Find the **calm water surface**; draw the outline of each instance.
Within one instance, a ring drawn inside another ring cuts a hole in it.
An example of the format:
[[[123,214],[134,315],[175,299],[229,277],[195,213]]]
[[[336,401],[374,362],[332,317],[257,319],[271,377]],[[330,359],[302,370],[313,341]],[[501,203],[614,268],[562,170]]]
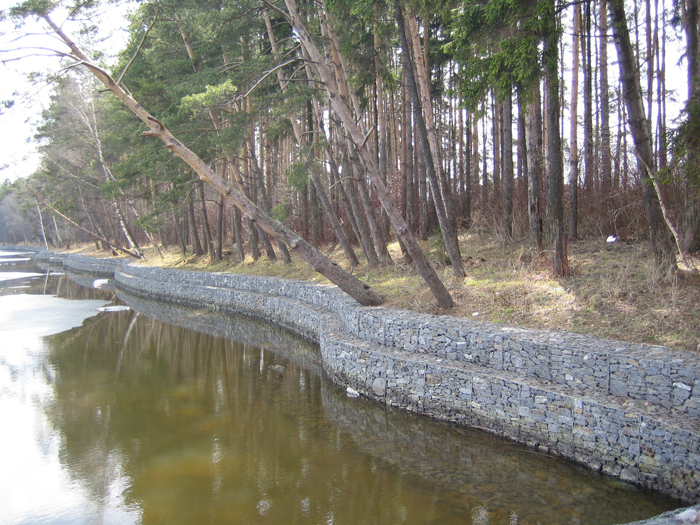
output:
[[[612,524],[647,518],[681,504],[478,432],[394,411],[363,399],[350,399],[324,377],[316,347],[266,324],[153,303],[90,286],[95,278],[45,274],[28,263],[0,263],[0,524],[433,524]],[[127,303],[131,309],[113,312],[97,312],[100,306]]]

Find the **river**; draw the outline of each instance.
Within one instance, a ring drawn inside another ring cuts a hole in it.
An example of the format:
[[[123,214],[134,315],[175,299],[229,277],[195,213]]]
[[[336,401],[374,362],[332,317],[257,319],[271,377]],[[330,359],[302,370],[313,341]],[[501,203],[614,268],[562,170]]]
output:
[[[483,433],[393,410],[362,398],[350,398],[324,376],[316,345],[264,323],[146,301],[113,291],[103,280],[38,269],[20,255],[2,255],[0,270],[0,524],[399,524],[613,524],[648,518],[682,505],[677,501],[646,491]]]

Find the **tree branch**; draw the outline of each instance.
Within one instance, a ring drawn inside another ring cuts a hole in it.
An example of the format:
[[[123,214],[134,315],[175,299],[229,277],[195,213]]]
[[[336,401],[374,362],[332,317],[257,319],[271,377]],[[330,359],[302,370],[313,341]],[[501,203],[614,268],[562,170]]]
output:
[[[136,50],[131,58],[116,81],[120,85],[125,75],[139,54],[142,48],[149,33],[159,19],[159,15],[161,7],[158,5],[154,19],[148,27],[141,40]]]
[[[113,243],[101,236],[81,226],[59,211],[51,205],[35,190],[28,185],[24,180],[20,179],[26,188],[40,201],[54,213],[80,230],[86,233],[96,239],[108,245],[115,250],[138,259],[142,259],[144,257],[125,249]]]
[[[265,72],[261,78],[243,95],[239,98],[247,98],[251,93],[255,89],[256,89],[259,84],[270,75],[279,69],[285,66],[302,59],[296,58],[292,59],[279,65]]]
[[[683,250],[679,235],[669,216],[667,207],[662,194],[656,174],[645,161],[635,148],[635,152],[638,158],[644,166],[651,180],[658,198],[663,218],[667,226],[673,235],[677,249],[682,260],[693,274],[697,275],[699,273],[692,260]]]

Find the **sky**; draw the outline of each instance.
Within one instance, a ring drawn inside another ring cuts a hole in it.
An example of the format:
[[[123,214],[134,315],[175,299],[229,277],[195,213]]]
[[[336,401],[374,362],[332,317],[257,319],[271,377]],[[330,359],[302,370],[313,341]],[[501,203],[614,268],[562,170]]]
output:
[[[58,58],[51,55],[51,49],[65,50],[64,45],[48,35],[42,26],[35,21],[30,21],[23,29],[15,32],[11,22],[0,22],[0,95],[0,103],[10,99],[15,99],[15,105],[9,110],[0,105],[0,184],[6,179],[14,180],[19,177],[29,176],[37,169],[39,160],[33,138],[42,111],[47,105],[52,90],[46,83],[30,84],[25,76],[32,71],[57,71],[60,67]],[[128,25],[123,15],[135,3],[126,1],[120,3],[120,7],[107,6],[98,19],[100,36],[106,37],[101,45],[107,53],[116,53],[125,46],[127,35],[124,28]],[[683,43],[681,38],[669,44],[666,75],[669,87],[675,83],[679,86],[684,86],[686,81],[686,63],[679,59]],[[674,125],[673,120],[679,113],[683,105],[686,89],[682,87],[669,96],[669,124]],[[612,42],[608,49],[611,86],[616,72],[615,51]],[[71,35],[75,36],[78,31],[78,23],[67,22],[62,26]],[[19,0],[0,0],[0,10],[4,11],[17,4]],[[570,85],[571,73],[566,67],[562,79],[565,86]],[[7,52],[20,46],[39,48],[33,51]],[[662,0],[661,7],[669,8],[672,0]],[[53,18],[56,23],[64,22],[57,12]],[[30,34],[17,40],[18,36],[24,33]],[[22,56],[21,60],[6,60]],[[568,124],[563,129],[568,130]]]
[[[33,72],[59,71],[60,61],[51,50],[66,51],[65,45],[48,35],[44,27],[35,20],[29,20],[23,28],[16,30],[10,21],[0,22],[0,89],[0,103],[14,99],[14,106],[8,109],[0,104],[0,182],[30,176],[38,168],[39,158],[33,138],[42,110],[47,107],[51,91],[51,87],[44,82],[33,85],[27,80],[27,75]],[[127,24],[123,14],[127,8],[116,8],[111,6],[97,16],[101,35],[107,38],[100,44],[107,53],[117,52],[124,47],[127,35],[124,29]],[[74,22],[66,22],[63,26],[64,30],[75,38],[80,27]],[[0,0],[0,11],[5,11],[20,2],[16,0]],[[63,23],[65,19],[58,11],[53,18],[56,23]],[[25,48],[21,51],[14,51],[20,47]]]

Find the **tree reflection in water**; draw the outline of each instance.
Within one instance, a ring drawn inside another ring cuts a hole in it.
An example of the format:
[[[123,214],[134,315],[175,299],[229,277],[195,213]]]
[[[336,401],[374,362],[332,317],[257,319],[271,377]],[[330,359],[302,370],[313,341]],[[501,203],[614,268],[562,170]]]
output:
[[[101,314],[82,328],[51,337],[49,358],[55,395],[46,401],[44,411],[62,438],[61,461],[101,506],[118,497],[127,508],[139,510],[143,523],[558,523],[618,523],[649,517],[679,505],[674,502],[477,432],[394,411],[364,399],[348,399],[342,390],[324,379],[317,347],[267,324],[124,297],[136,310]]]

